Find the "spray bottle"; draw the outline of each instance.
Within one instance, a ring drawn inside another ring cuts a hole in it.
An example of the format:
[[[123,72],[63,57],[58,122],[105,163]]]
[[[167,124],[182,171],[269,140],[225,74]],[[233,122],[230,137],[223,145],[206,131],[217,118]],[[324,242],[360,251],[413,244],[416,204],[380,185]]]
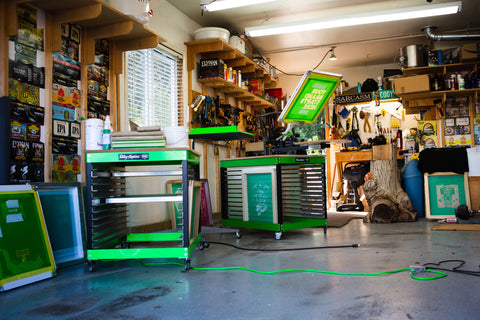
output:
[[[112,128],[110,118],[107,114],[105,121],[104,122],[104,127],[102,132],[103,134],[103,150],[110,150],[111,148],[111,136]]]

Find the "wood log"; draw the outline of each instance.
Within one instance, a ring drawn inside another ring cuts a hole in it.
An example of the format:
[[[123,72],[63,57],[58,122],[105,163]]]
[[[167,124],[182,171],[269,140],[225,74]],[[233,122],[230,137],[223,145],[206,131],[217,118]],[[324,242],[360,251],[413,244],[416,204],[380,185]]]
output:
[[[406,193],[402,188],[400,182],[400,173],[397,168],[396,149],[392,153],[396,158],[388,160],[372,160],[370,166],[370,174],[369,178],[365,183],[363,187],[367,201],[369,205],[370,209],[368,213],[364,218],[364,222],[384,223],[414,221],[417,221],[417,213],[413,208],[410,199]],[[395,148],[393,144],[390,147]]]

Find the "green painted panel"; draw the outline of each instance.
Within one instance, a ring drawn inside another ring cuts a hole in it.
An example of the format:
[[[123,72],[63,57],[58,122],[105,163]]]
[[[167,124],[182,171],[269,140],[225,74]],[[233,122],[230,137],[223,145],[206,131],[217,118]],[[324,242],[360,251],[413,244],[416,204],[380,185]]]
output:
[[[220,126],[218,127],[194,128],[190,129],[190,135],[207,134],[229,133],[231,133],[240,132],[237,127],[238,126]],[[253,134],[252,133],[244,132],[246,134],[253,136]]]
[[[282,164],[289,164],[312,163],[325,163],[325,156],[311,156],[305,155],[303,156],[278,156],[256,157],[250,157],[224,160],[220,161],[220,167],[224,168],[237,167],[260,166]]]
[[[271,165],[275,165],[279,162],[277,157],[264,157],[256,158],[258,157],[254,157],[252,158],[241,158],[229,160],[224,160],[220,161],[220,167],[224,167],[226,168],[231,167],[258,166]]]
[[[190,162],[198,164],[200,163],[200,157],[189,150],[164,150],[139,150],[124,152],[126,151],[107,151],[86,153],[86,159],[87,163],[124,163],[124,162],[141,165],[147,164],[149,165],[154,163],[151,162],[159,162],[163,164],[176,163],[186,159]]]
[[[131,234],[127,235],[127,240],[128,242],[132,242],[139,241],[137,242],[148,241],[181,241],[182,239],[182,232],[158,232],[156,233],[149,233]]]
[[[273,209],[273,200],[272,195],[273,191],[272,180],[272,173],[250,173],[246,175],[246,185],[248,197],[247,203],[248,215],[248,221],[265,222],[269,222],[273,223],[273,215],[276,214]]]
[[[225,226],[241,228],[246,228],[262,230],[275,231],[281,231],[281,226],[280,224],[261,222],[247,221],[237,220],[227,219],[223,219],[222,221],[222,225]]]
[[[319,218],[289,217],[284,217],[284,223],[282,226],[282,231],[294,230],[304,228],[316,227],[325,226],[327,225],[327,219],[323,218]]]
[[[279,157],[279,163],[282,164],[292,164],[311,163],[320,164],[325,163],[325,157],[323,156],[297,156],[293,157]]]

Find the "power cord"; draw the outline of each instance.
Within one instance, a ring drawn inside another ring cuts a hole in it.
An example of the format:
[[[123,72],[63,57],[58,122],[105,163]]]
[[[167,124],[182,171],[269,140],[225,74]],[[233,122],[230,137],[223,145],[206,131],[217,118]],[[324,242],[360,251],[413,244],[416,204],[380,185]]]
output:
[[[245,35],[246,38],[252,46],[253,50],[260,56],[263,61],[264,61],[273,68],[283,74],[289,76],[301,76],[305,75],[303,73],[301,74],[289,73],[285,72],[277,67],[271,64],[259,51],[253,44],[253,43],[247,35]],[[315,70],[322,64],[326,57],[326,56],[334,49],[330,48],[329,49],[325,54],[318,64],[312,69]]]
[[[304,272],[321,274],[343,276],[381,276],[398,273],[406,271],[410,271],[410,275],[412,279],[424,281],[432,280],[436,280],[447,276],[447,274],[441,271],[425,270],[424,273],[433,273],[438,274],[438,276],[428,277],[421,277],[417,275],[418,272],[414,271],[410,268],[404,268],[396,270],[369,273],[361,272],[339,272],[333,271],[302,268],[298,268],[279,270],[267,271],[263,271],[251,268],[237,266],[225,267],[198,267],[190,266],[190,269],[198,271],[224,271],[239,270],[251,272],[264,275],[268,275],[295,272]],[[184,267],[186,266],[184,264],[175,262],[159,263],[146,263],[139,261],[145,266],[168,265],[178,265]]]
[[[215,244],[229,246],[240,250],[251,251],[270,252],[291,251],[311,250],[324,249],[350,248],[356,248],[360,247],[360,244],[345,245],[331,246],[307,247],[301,248],[294,248],[272,249],[251,248],[247,248],[241,247],[231,244],[222,242],[208,241],[209,244]]]
[[[449,259],[451,260],[446,260],[440,261],[437,263],[427,263],[423,265],[427,270],[438,270],[469,275],[476,276],[480,276],[480,271],[462,270],[458,269],[461,267],[466,263],[464,260],[454,259]],[[439,267],[443,264],[447,263],[451,263],[454,262],[458,263],[458,265],[450,269]]]

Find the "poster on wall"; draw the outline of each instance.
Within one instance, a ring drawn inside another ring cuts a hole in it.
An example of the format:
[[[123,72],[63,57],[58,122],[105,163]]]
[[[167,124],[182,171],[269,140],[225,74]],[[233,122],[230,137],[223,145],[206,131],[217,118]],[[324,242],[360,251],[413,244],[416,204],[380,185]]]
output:
[[[436,121],[434,120],[426,120],[422,121],[418,121],[417,124],[417,129],[423,134],[422,139],[420,143],[419,150],[420,151],[427,148],[433,148],[437,147],[437,138],[438,138]]]

